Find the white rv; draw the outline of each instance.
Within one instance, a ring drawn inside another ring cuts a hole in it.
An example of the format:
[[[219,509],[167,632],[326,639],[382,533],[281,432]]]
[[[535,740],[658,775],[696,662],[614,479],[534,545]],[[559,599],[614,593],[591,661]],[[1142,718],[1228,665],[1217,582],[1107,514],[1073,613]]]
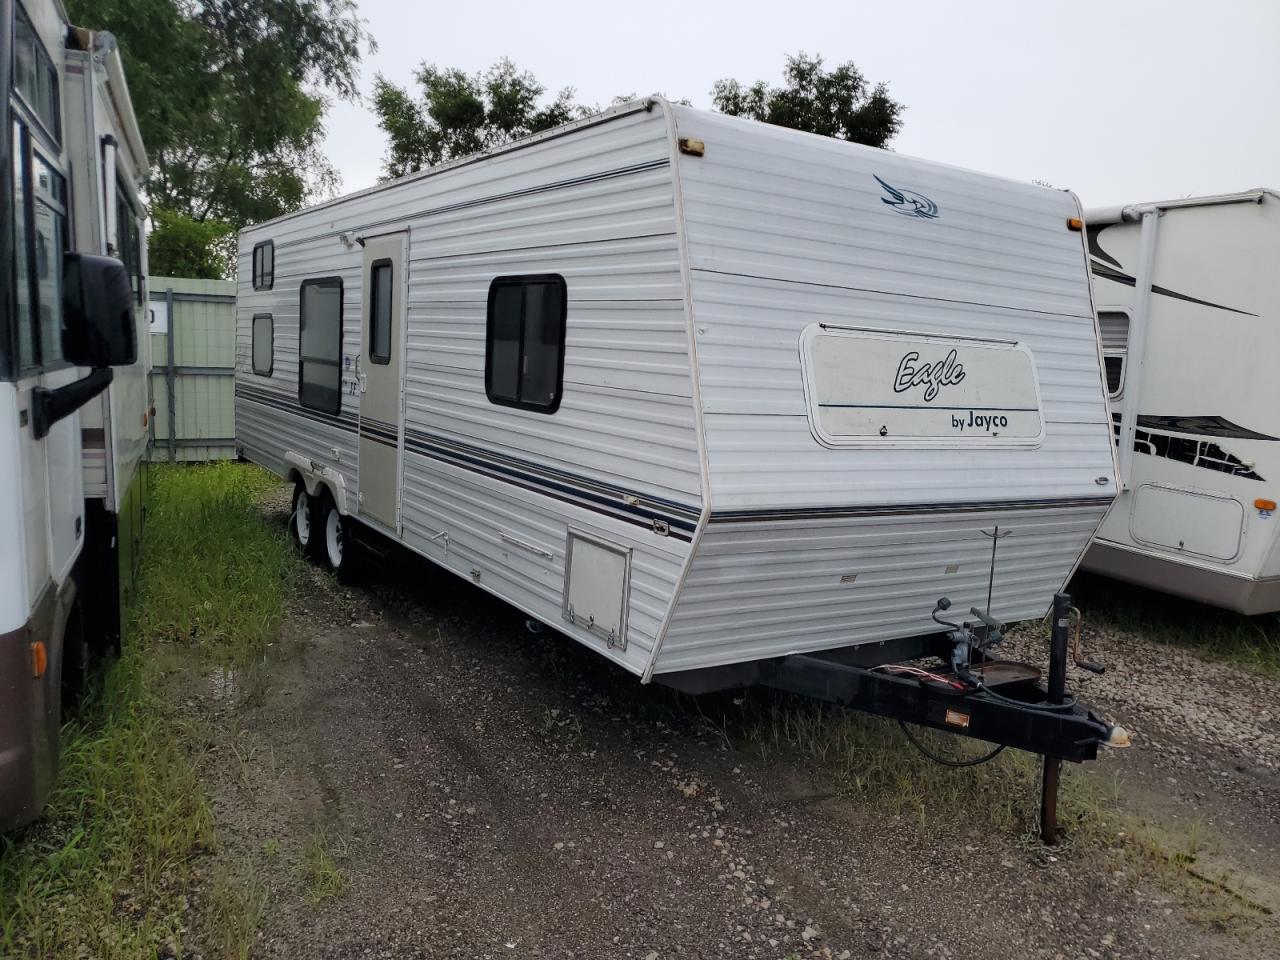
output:
[[[76,691],[90,654],[119,643],[119,591],[132,573],[139,493],[136,477],[146,435],[145,339],[133,336],[145,272],[138,186],[147,169],[113,37],[71,27],[57,0],[0,0],[0,75],[5,113],[0,129],[0,521],[0,831],[28,822],[39,813],[57,772],[63,684]]]
[[[243,230],[239,258],[236,424],[243,454],[296,484],[294,530],[305,545],[339,569],[350,538],[376,530],[574,638],[647,681],[769,658],[939,633],[931,614],[939,597],[987,609],[1005,621],[1040,616],[1073,570],[1115,494],[1114,451],[1079,208],[1073,195],[650,99]]]
[[[1273,371],[1280,335],[1280,192],[1261,190],[1092,211],[1086,217],[1094,287],[1118,446],[1120,492],[1084,561],[1085,569],[1251,615],[1280,610],[1280,516],[1280,383]]]

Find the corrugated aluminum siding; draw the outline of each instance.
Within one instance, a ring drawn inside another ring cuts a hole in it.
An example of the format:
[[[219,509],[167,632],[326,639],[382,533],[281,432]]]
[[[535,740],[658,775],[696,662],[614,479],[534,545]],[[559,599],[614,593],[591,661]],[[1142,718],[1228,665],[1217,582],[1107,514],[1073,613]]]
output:
[[[1001,542],[992,613],[1010,620],[1040,615],[1072,569],[1114,493],[1114,467],[1082,235],[1066,228],[1078,211],[1073,196],[831,140],[676,107],[677,135],[705,141],[705,156],[679,158],[712,511],[654,669],[663,672],[934,632],[930,609],[946,593],[960,610],[985,605],[991,529],[997,524],[1013,534]],[[1039,448],[826,448],[810,432],[798,347],[802,331],[815,322],[1021,341],[1031,349],[1037,366],[1046,436]],[[876,178],[936,202],[936,218],[904,216],[884,201],[896,199]],[[1062,501],[1064,506],[1019,510],[1013,502]],[[793,519],[764,519],[770,510],[787,512]]]
[[[409,245],[402,520],[405,543],[637,672],[643,669],[689,550],[688,539],[656,535],[643,516],[675,510],[695,520],[701,504],[701,479],[667,130],[661,111],[639,112],[347,200],[245,232],[241,238],[237,353],[239,438],[248,457],[278,469],[286,451],[296,451],[342,472],[349,491],[358,489],[356,434],[357,397],[344,394],[340,419],[296,411],[298,287],[306,278],[339,275],[344,281],[344,378],[353,377],[359,348],[361,250],[347,248],[337,234],[371,235],[409,229]],[[552,415],[493,405],[483,390],[488,285],[499,275],[562,274],[568,294],[564,387],[560,408]],[[633,553],[627,649],[622,652],[561,619],[565,542],[570,527],[631,547]],[[269,310],[275,323],[274,371],[270,379],[251,373],[251,317]],[[276,245],[274,290],[253,292],[249,276],[252,245],[268,238]]]

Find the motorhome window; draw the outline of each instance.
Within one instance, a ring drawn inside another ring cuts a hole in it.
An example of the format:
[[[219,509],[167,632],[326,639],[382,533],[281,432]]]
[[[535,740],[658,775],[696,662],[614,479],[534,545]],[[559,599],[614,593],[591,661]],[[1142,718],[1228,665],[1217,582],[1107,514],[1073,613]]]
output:
[[[558,407],[562,391],[567,293],[564,279],[556,274],[520,277],[499,277],[491,284],[488,300],[486,356],[486,392],[490,402],[550,413]]]
[[[1127,312],[1120,310],[1099,310],[1098,318],[1108,392],[1112,398],[1119,396],[1123,389],[1129,325],[1129,317]]]
[[[35,303],[31,267],[31,237],[27,185],[27,160],[29,153],[29,141],[25,128],[15,122],[13,132],[14,241],[17,343],[18,370],[29,370],[38,364]]]
[[[34,215],[34,265],[37,284],[37,303],[39,319],[39,340],[40,362],[43,367],[62,362],[61,332],[63,255],[66,248],[66,180],[36,154],[33,165],[35,194]]]
[[[369,357],[371,362],[384,365],[390,362],[392,332],[393,270],[391,260],[384,259],[374,262],[371,269],[370,284],[370,310]]]
[[[119,249],[116,253],[128,270],[136,304],[141,305],[143,301],[142,236],[139,223],[140,219],[128,197],[123,181],[117,178],[117,212],[116,217]]]
[[[299,401],[304,406],[331,413],[337,413],[341,407],[342,282],[339,277],[304,281],[300,290]]]
[[[40,41],[25,13],[19,5],[16,12],[13,55],[14,87],[39,120],[55,143],[61,144],[60,111],[60,99],[57,70],[52,59]]]
[[[254,246],[252,264],[252,285],[254,290],[271,290],[274,282],[274,246],[273,241],[265,241]]]
[[[254,373],[263,376],[271,376],[273,372],[274,340],[273,318],[271,314],[254,314],[252,322],[252,368]]]

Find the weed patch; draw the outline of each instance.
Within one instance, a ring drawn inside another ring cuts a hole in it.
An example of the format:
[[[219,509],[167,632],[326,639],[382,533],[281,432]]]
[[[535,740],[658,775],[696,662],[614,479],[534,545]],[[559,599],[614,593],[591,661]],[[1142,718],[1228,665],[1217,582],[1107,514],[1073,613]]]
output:
[[[43,820],[24,831],[0,839],[0,956],[92,957],[114,960],[154,956],[181,941],[194,859],[214,844],[212,817],[196,776],[190,745],[197,739],[173,706],[171,671],[197,676],[212,664],[243,664],[261,657],[278,632],[285,591],[297,562],[284,532],[265,525],[255,501],[278,481],[259,469],[235,464],[154,468],[137,603],[128,615],[122,658],[110,664],[78,719],[64,728],[61,774]],[[254,924],[261,905],[254,888],[214,899],[231,905],[224,920],[234,928],[233,915]],[[245,955],[228,942],[228,955]]]

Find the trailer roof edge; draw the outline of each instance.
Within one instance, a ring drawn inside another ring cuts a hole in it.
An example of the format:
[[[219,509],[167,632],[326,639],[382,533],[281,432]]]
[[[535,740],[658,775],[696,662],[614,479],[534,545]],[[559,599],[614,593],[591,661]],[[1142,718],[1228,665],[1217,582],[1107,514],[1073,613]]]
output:
[[[239,234],[282,223],[297,217],[329,208],[397,186],[430,177],[564,136],[570,133],[636,113],[650,111],[661,102],[663,98],[653,95],[615,105],[601,112],[482,151],[439,164],[390,180],[377,183],[372,186],[241,228]]]

